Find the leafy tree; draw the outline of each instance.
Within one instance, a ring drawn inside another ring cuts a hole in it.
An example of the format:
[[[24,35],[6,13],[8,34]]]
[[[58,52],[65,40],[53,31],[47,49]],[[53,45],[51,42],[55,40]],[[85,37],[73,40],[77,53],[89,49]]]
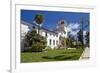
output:
[[[38,34],[37,34],[35,30],[31,30],[33,31],[27,33],[25,37],[25,48],[26,46],[28,50],[25,51],[28,51],[33,52],[31,51],[35,52],[39,52],[43,50],[44,48],[45,50],[46,44],[46,38],[45,38],[42,36]]]
[[[73,48],[74,46],[75,39],[73,35],[70,33],[72,32],[68,32],[68,38],[65,40],[67,40],[66,44],[67,42],[67,46]]]
[[[59,41],[60,39],[60,44],[58,45],[60,49],[61,48],[66,48],[66,38],[65,38],[61,36],[60,35]]]
[[[72,41],[68,38],[67,37],[66,42],[67,48],[71,47],[72,43]]]

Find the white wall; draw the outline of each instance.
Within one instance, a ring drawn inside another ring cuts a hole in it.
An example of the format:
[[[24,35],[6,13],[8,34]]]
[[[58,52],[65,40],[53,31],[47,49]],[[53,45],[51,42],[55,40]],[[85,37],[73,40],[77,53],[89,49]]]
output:
[[[30,29],[28,28],[30,27],[24,24],[21,24],[21,36],[23,37],[27,34]]]
[[[41,30],[41,35],[45,37],[46,37],[47,41],[47,46],[52,48],[52,49],[56,47],[57,47],[56,41],[60,42],[59,41],[59,36],[56,36],[58,35],[45,30]],[[53,40],[55,40],[55,44],[53,44]],[[51,40],[51,46],[50,43],[50,38]],[[47,38],[46,35],[46,31],[47,33]]]
[[[50,34],[52,35],[48,34],[47,39],[48,43],[47,46],[52,46],[50,47],[53,48],[57,47],[56,41],[58,40],[59,42],[59,37],[54,34]],[[50,38],[51,40],[51,45],[50,44]],[[54,42],[53,41],[55,41],[55,45]]]

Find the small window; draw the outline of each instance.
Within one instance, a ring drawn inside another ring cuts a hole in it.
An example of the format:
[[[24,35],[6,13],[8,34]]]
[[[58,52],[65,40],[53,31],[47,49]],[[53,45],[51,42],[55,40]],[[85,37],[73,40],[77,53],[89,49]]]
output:
[[[52,35],[50,32],[50,37]]]
[[[65,34],[66,34],[65,30],[64,33]]]
[[[50,45],[53,43],[50,42],[52,42],[51,38],[49,41]]]
[[[33,26],[33,29],[35,29],[35,26]]]
[[[58,45],[58,40],[56,40],[56,45]]]
[[[54,37],[56,36],[54,35],[53,35]]]
[[[58,34],[55,36],[58,37]]]
[[[53,45],[55,45],[55,40],[53,40]]]
[[[65,24],[65,22],[63,21],[61,21],[61,24]]]
[[[47,32],[45,32],[45,36],[47,37]]]

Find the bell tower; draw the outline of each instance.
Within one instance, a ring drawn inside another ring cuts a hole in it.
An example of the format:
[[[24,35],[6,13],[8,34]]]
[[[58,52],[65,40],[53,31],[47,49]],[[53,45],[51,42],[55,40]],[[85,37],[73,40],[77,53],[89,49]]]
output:
[[[60,32],[63,32],[64,31],[64,27],[66,23],[65,20],[60,20],[58,23],[58,28]]]

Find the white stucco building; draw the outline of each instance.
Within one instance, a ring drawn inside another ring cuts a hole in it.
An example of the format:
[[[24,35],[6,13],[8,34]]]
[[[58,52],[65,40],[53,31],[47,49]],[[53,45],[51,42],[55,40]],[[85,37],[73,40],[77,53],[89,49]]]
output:
[[[62,21],[59,21],[56,29],[52,30],[41,27],[40,29],[40,33],[38,33],[42,36],[46,37],[47,41],[47,47],[51,47],[53,50],[53,48],[57,48],[60,43],[60,37],[68,38],[66,37],[68,37],[68,33],[67,26],[68,25],[66,21],[64,20],[60,20]],[[35,23],[35,25],[28,23],[24,21],[21,21],[21,48],[23,51],[23,47],[25,49],[23,45],[24,41],[23,40],[26,34],[30,31],[34,29],[37,30],[37,27]],[[34,27],[34,28],[33,29],[33,27]]]

